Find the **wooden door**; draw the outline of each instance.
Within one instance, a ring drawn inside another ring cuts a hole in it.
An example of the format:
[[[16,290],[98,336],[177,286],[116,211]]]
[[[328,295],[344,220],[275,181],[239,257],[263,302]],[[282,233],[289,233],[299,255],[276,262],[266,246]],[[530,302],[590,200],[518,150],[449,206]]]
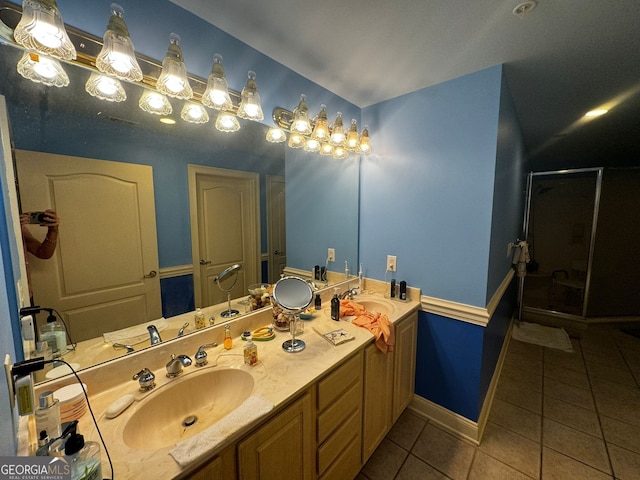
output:
[[[267,202],[269,255],[269,282],[274,283],[279,279],[281,274],[286,266],[286,223],[285,200],[285,179],[281,176],[267,176]]]
[[[162,317],[161,305],[152,168],[148,166],[17,150],[16,161],[22,208],[23,212],[44,210],[50,208],[55,209],[61,221],[56,252],[50,260],[40,260],[29,253],[28,264],[35,304],[55,308],[65,318],[72,338],[76,342],[99,336],[104,333]],[[41,240],[47,231],[42,226],[28,226],[35,237]]]
[[[260,226],[259,225],[259,183],[258,174],[245,172],[189,165],[189,178],[192,246],[194,269],[194,288],[196,305],[201,307],[226,302],[226,294],[213,282],[216,276],[231,265],[239,263],[243,266],[238,272],[237,282],[231,291],[231,298],[237,298],[248,294],[248,286],[259,281],[258,275]]]

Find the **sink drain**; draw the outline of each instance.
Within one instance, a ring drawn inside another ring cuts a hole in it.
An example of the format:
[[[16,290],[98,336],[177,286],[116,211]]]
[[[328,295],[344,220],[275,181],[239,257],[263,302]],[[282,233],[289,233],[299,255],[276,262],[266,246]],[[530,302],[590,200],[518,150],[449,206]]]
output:
[[[197,422],[198,419],[197,416],[191,415],[189,416],[188,416],[182,421],[182,425],[185,427],[189,427],[193,425]]]

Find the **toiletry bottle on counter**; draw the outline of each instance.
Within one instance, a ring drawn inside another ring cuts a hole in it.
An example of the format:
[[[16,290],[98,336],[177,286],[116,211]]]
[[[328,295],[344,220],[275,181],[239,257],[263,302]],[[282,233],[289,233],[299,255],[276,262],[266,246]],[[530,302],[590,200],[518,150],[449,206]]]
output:
[[[348,266],[348,261],[345,261],[345,278],[347,281],[350,277],[350,274]]]
[[[243,349],[244,353],[244,362],[251,366],[255,365],[258,361],[257,345],[253,342],[251,334],[249,331],[245,331],[242,336],[246,340],[246,344]]]
[[[400,284],[400,296],[399,294],[400,300],[406,300],[407,298],[406,293],[407,295],[407,288],[406,281],[401,281]]]
[[[319,311],[321,309],[322,305],[322,301],[320,295],[321,294],[316,294],[315,298],[315,302],[314,304],[316,311]]]
[[[223,344],[225,349],[230,350],[233,346],[233,342],[231,336],[231,332],[230,327],[231,326],[227,325],[224,327],[225,339],[224,337],[224,342]]]
[[[195,325],[197,329],[201,329],[205,327],[206,323],[204,314],[200,308],[197,308],[194,317]]]
[[[71,457],[71,480],[102,480],[102,475],[100,447],[97,442],[89,441],[85,443],[84,437],[76,432],[77,424],[77,419],[71,433],[65,444],[65,455]]]
[[[47,323],[42,328],[40,334],[40,341],[46,341],[53,352],[53,357],[58,357],[67,353],[66,331],[63,325],[62,325],[56,321],[55,317],[51,316],[47,319]]]
[[[339,321],[340,319],[340,300],[338,296],[339,289],[335,287],[333,297],[331,301],[331,316],[332,320]]]
[[[41,436],[41,432],[45,431],[47,436],[51,439],[55,439],[61,435],[61,427],[60,408],[59,401],[54,396],[53,391],[47,391],[40,394],[38,408],[35,412],[36,430],[37,434]]]

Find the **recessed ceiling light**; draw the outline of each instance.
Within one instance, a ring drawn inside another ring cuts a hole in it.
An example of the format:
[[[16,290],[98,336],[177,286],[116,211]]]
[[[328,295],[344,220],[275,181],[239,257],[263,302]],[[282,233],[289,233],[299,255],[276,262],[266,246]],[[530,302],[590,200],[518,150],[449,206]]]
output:
[[[164,123],[165,124],[172,125],[176,123],[176,121],[172,118],[166,117],[162,117],[161,119],[160,117],[160,122]]]
[[[588,112],[584,115],[584,117],[589,118],[593,118],[601,116],[607,113],[609,109],[595,109]]]

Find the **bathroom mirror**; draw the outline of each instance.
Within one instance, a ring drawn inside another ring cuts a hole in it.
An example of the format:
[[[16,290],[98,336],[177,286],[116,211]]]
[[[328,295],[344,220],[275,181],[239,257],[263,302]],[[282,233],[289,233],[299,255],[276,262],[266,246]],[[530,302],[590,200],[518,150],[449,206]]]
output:
[[[296,353],[305,349],[306,345],[304,341],[296,337],[297,329],[296,325],[299,320],[299,313],[305,309],[310,305],[313,298],[313,292],[309,284],[303,279],[293,276],[282,277],[274,286],[273,295],[274,303],[292,316],[290,327],[292,338],[285,341],[282,345],[282,349],[288,353]]]
[[[128,100],[118,104],[100,101],[86,93],[83,86],[89,73],[82,68],[64,64],[71,84],[64,88],[45,87],[22,78],[16,71],[16,65],[22,54],[22,50],[6,45],[0,45],[0,93],[6,98],[11,126],[13,144],[15,149],[60,154],[75,157],[152,166],[159,265],[157,279],[162,286],[162,296],[173,293],[173,302],[169,307],[181,312],[192,310],[196,305],[179,304],[179,299],[193,298],[193,270],[201,267],[192,260],[187,170],[188,165],[212,166],[223,169],[258,173],[260,185],[260,256],[256,260],[258,277],[248,283],[261,282],[260,274],[269,255],[267,212],[267,177],[285,178],[285,145],[267,143],[264,138],[267,126],[244,120],[241,130],[231,134],[217,131],[214,126],[216,111],[208,111],[213,120],[203,125],[189,124],[179,118],[180,102],[174,104],[175,125],[166,125],[139,109],[137,103],[141,88],[125,83]],[[287,179],[286,192],[300,182],[300,188],[293,188],[289,201],[305,209],[287,217],[286,230],[305,231],[307,227],[297,228],[296,223],[322,217],[325,208],[318,195],[334,196],[328,182],[324,189],[314,192],[314,201],[307,200],[308,188],[302,184],[309,179],[295,177],[291,186]],[[326,251],[326,240],[314,252],[304,253],[310,238],[296,244],[298,269],[323,262]],[[357,250],[358,237],[345,239],[345,233],[339,230],[340,241]],[[348,207],[345,201],[338,199],[342,210],[350,208],[357,213],[357,198],[353,198],[353,207]],[[107,332],[119,327],[106,322],[100,326]],[[109,349],[114,358],[124,355],[126,351]],[[357,175],[349,191],[358,192]],[[243,291],[236,295],[241,298],[249,292]],[[313,156],[314,162],[327,160]],[[65,218],[61,218],[61,230],[65,225]],[[349,221],[356,224],[351,214]]]

